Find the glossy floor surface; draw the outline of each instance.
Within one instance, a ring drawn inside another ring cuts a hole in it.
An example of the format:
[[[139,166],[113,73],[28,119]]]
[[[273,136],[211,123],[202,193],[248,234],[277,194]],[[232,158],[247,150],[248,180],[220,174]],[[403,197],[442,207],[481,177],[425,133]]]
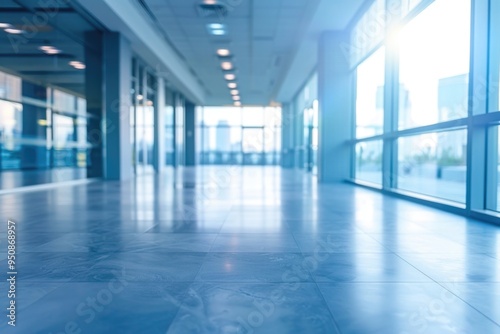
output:
[[[500,228],[418,205],[347,184],[318,185],[312,177],[303,173],[273,168],[209,167],[168,172],[160,177],[142,176],[129,182],[100,182],[51,190],[1,196],[0,308],[6,313],[7,301],[6,219],[13,219],[17,225],[17,327],[8,327],[4,313],[0,319],[0,333],[148,333],[270,333],[274,334],[359,333],[500,333]]]

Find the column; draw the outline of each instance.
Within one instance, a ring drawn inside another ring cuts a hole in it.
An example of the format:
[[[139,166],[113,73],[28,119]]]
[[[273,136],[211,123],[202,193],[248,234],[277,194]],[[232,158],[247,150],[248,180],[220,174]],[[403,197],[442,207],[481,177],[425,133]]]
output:
[[[86,80],[88,112],[97,117],[89,123],[88,127],[89,141],[96,146],[91,151],[91,165],[88,171],[89,177],[103,177],[108,180],[126,180],[132,176],[132,162],[130,136],[130,112],[131,62],[132,56],[129,42],[117,32],[106,32],[101,35],[94,33],[87,35],[90,43],[96,46],[96,52],[86,51]]]
[[[318,170],[318,178],[320,182],[340,182],[350,178],[351,174],[351,146],[348,142],[351,138],[353,131],[352,118],[354,99],[353,82],[353,74],[349,67],[348,55],[343,51],[350,41],[350,37],[348,33],[340,31],[324,31],[320,37],[319,45],[318,68],[319,127]]]
[[[195,135],[196,125],[195,105],[187,100],[185,106],[184,134],[185,136],[185,166],[196,166],[196,149],[195,145],[196,139]]]
[[[153,154],[154,168],[157,173],[161,173],[166,163],[165,131],[165,115],[166,99],[165,82],[163,78],[158,78],[157,87],[157,101],[155,101],[154,130],[154,145]]]

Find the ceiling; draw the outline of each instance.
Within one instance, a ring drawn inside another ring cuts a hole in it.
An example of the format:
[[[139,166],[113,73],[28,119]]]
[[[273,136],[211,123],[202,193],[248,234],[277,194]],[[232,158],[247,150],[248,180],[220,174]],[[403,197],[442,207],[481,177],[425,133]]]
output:
[[[135,0],[141,4],[154,23],[185,61],[200,81],[206,92],[204,101],[206,105],[225,105],[233,103],[221,65],[221,61],[216,54],[217,48],[229,48],[234,56],[232,61],[236,69],[237,82],[243,104],[252,105],[268,105],[281,96],[281,100],[290,96],[290,92],[300,87],[314,67],[316,59],[316,41],[322,29],[342,29],[347,25],[364,0],[218,0],[227,5],[228,15],[207,15],[196,8],[203,0]],[[221,23],[227,26],[227,34],[223,36],[212,36],[206,26],[211,23]],[[292,86],[285,81],[290,79],[289,73],[293,66],[295,75],[290,78],[296,81]],[[315,49],[308,52],[307,47]],[[302,59],[297,59],[297,55],[301,55]],[[215,0],[204,0],[211,3]],[[330,12],[317,12],[326,10]]]
[[[85,43],[84,32],[105,28],[124,33],[132,43],[132,48],[150,63],[160,64],[159,59],[171,66],[167,79],[194,101],[206,105],[228,105],[233,103],[216,50],[221,47],[231,49],[242,103],[246,105],[268,105],[274,102],[288,102],[308,78],[315,68],[317,56],[317,41],[321,31],[345,28],[365,0],[118,0],[52,0],[48,1],[32,0],[0,0],[0,21],[28,31],[22,39],[0,30],[0,69],[44,84],[48,84],[84,96],[84,71],[76,69],[69,65],[70,60],[84,60],[84,49],[94,47]],[[228,15],[209,15],[198,10],[198,5],[204,1],[218,1],[227,5]],[[211,36],[207,28],[208,23],[221,23],[227,26],[227,36]],[[48,43],[63,51],[57,55],[47,55],[38,48]],[[49,18],[44,23],[36,20],[41,17]],[[51,8],[42,8],[43,4],[50,4]],[[173,74],[180,80],[175,81]]]
[[[0,64],[1,70],[16,74],[33,81],[58,87],[81,96],[85,96],[84,87],[84,71],[76,69],[69,65],[69,61],[84,61],[84,32],[96,29],[71,7],[66,0],[41,1],[37,0],[1,0],[0,5],[0,23],[10,23],[13,28],[21,29],[26,32],[21,35],[13,35],[0,30]],[[62,51],[58,54],[48,56],[38,48],[45,45],[51,45]]]

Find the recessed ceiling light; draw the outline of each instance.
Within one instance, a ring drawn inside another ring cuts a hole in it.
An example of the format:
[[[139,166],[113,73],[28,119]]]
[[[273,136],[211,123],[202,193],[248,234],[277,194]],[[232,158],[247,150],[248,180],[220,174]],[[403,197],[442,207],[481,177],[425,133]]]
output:
[[[226,34],[226,31],[223,29],[214,29],[216,30],[211,30],[211,32],[212,34],[217,36],[221,36]]]
[[[11,28],[12,26],[11,24],[7,23],[0,23],[0,29],[2,29]]]
[[[231,82],[232,83],[228,83],[228,88],[233,89],[237,88],[237,83]]]
[[[53,49],[55,49],[55,47],[48,45],[43,45],[45,46],[41,46],[40,45],[39,50],[46,51]]]
[[[6,28],[8,29],[4,29],[4,31],[10,34],[20,34],[24,33],[24,30],[12,28]]]
[[[76,69],[85,69],[86,67],[87,66],[83,63],[79,61],[70,61],[69,64],[70,65],[74,67]]]
[[[213,30],[218,29],[225,29],[225,25],[220,23],[210,23],[212,24],[208,24],[208,28]]]
[[[236,90],[232,90],[230,91],[231,95],[239,95],[239,91],[235,89]]]
[[[227,74],[223,77],[227,80],[230,81],[235,80],[236,77],[235,74]]]
[[[241,106],[241,102],[239,101],[235,101],[234,104],[236,106]]]
[[[217,51],[217,55],[221,57],[226,57],[230,55],[230,50],[228,49],[218,49]]]
[[[43,51],[48,54],[58,54],[62,52],[61,50],[54,48],[50,49]]]
[[[232,97],[234,99],[232,100],[239,101],[240,100],[240,96],[237,95]]]
[[[233,69],[233,64],[230,62],[222,62],[221,65],[222,69],[225,70],[229,70]]]

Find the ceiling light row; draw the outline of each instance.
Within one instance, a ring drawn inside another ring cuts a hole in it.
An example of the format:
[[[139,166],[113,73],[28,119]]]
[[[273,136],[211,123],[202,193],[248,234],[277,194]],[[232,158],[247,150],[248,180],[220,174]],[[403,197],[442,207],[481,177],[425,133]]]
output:
[[[15,28],[14,26],[8,23],[1,23],[0,21],[0,29],[3,29],[6,33],[13,34],[21,34],[25,32],[24,30]]]
[[[241,106],[241,99],[239,95],[238,84],[235,82],[236,78],[236,73],[225,73],[224,77],[228,82],[227,86],[230,90],[232,97],[235,106]],[[221,68],[225,71],[230,71],[234,70],[234,66],[232,62],[228,60],[232,55],[229,49],[222,48],[217,50],[217,55],[224,59],[221,63]]]

